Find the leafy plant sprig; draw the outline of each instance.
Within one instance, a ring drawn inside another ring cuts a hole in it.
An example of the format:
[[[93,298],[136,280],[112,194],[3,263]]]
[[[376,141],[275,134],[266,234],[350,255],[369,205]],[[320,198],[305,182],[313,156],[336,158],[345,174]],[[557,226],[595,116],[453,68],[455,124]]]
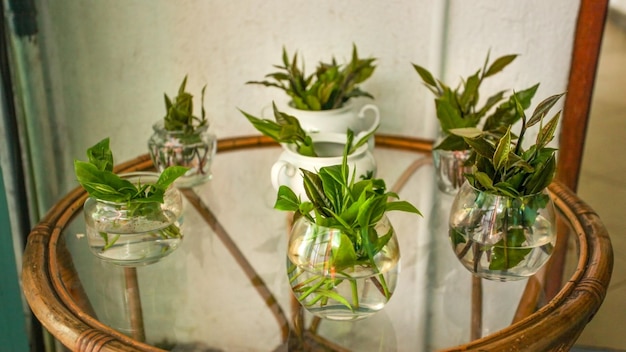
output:
[[[350,62],[344,65],[339,65],[333,56],[331,63],[319,63],[315,73],[307,76],[303,62],[302,67],[298,67],[298,56],[296,52],[291,60],[284,47],[282,54],[282,65],[273,65],[280,71],[268,74],[264,77],[272,80],[254,81],[249,81],[245,84],[259,84],[268,87],[274,87],[282,90],[291,98],[295,108],[303,110],[327,110],[339,108],[351,98],[360,97],[368,97],[373,99],[372,95],[360,89],[358,85],[370,78],[375,69],[374,58],[359,59],[356,45],[353,45],[352,58]]]
[[[554,137],[561,111],[557,113],[544,125],[543,120],[550,110],[565,93],[549,97],[537,105],[529,120],[526,116],[522,105],[513,94],[516,108],[514,113],[522,120],[521,130],[516,141],[512,136],[511,125],[499,139],[495,139],[488,133],[475,128],[452,129],[449,133],[461,137],[468,144],[475,153],[473,160],[473,172],[465,176],[470,184],[476,189],[508,197],[519,197],[539,193],[550,184],[554,176],[556,168],[555,149],[547,146]],[[534,144],[524,151],[523,144],[524,139],[528,128],[539,124],[539,130]]]
[[[427,70],[419,65],[413,64],[414,68],[427,88],[435,95],[436,114],[445,137],[435,148],[445,150],[469,150],[469,145],[460,137],[449,133],[452,129],[476,127],[484,120],[483,130],[496,138],[506,133],[506,127],[515,123],[519,120],[519,116],[516,112],[516,106],[515,99],[525,109],[529,107],[532,99],[538,87],[537,84],[514,94],[504,101],[506,91],[500,91],[488,98],[483,105],[479,107],[480,95],[480,88],[485,79],[500,72],[516,59],[517,55],[513,54],[499,57],[493,63],[489,64],[489,53],[483,67],[468,77],[463,79],[461,84],[454,89],[437,79]]]
[[[163,197],[167,188],[180,176],[181,176],[187,171],[187,167],[177,166],[173,166],[169,167],[163,171],[155,184],[147,185],[136,185],[129,181],[113,173],[114,162],[112,153],[109,147],[109,138],[105,138],[87,150],[88,162],[77,160],[74,161],[75,173],[80,184],[88,193],[91,197],[101,200],[120,203],[147,203],[154,202],[163,203]]]
[[[279,111],[273,102],[273,109],[275,121],[267,119],[262,119],[240,110],[245,117],[249,120],[258,131],[279,143],[295,144],[299,154],[304,156],[317,157],[318,155],[315,149],[315,144],[310,136],[301,126],[296,117]],[[353,132],[348,130],[349,139],[347,143],[348,148],[348,154],[351,154],[361,146],[365,144],[368,140],[375,132],[377,128],[363,136],[353,145]]]
[[[195,130],[207,124],[206,114],[204,106],[204,96],[206,88],[206,84],[202,89],[201,94],[201,117],[197,117],[193,115],[193,96],[189,93],[185,91],[187,80],[187,76],[185,76],[178,90],[178,94],[173,101],[169,98],[167,94],[164,94],[165,105],[166,109],[166,114],[164,118],[164,126],[167,131],[181,131],[187,134],[194,133]]]
[[[418,209],[407,201],[389,201],[399,196],[393,192],[388,192],[383,179],[366,179],[355,181],[354,172],[350,178],[347,160],[348,145],[346,147],[341,165],[323,167],[316,173],[302,169],[304,187],[310,201],[301,201],[288,186],[280,186],[274,209],[294,212],[294,220],[305,217],[318,225],[340,230],[342,239],[337,249],[333,246],[328,260],[336,273],[357,265],[371,265],[372,269],[377,270],[374,259],[392,237],[391,231],[378,238],[375,227],[387,211],[402,211],[421,215]],[[328,278],[318,277],[317,289],[306,291],[298,299],[302,301],[312,294],[318,295],[314,302],[329,295],[329,289],[339,284],[344,278]],[[385,281],[384,276],[381,274],[370,278],[385,297],[389,298],[391,294]],[[352,310],[359,308],[352,306],[349,302],[338,295],[333,295],[332,298],[345,305]],[[356,283],[352,282],[353,298],[356,302]],[[346,276],[346,280],[354,280]]]
[[[527,240],[524,227],[532,226],[540,210],[546,207],[549,201],[549,196],[541,193],[552,181],[556,170],[556,149],[547,146],[554,137],[560,115],[560,110],[544,125],[543,121],[548,112],[565,93],[551,96],[537,105],[529,120],[520,102],[515,99],[516,107],[515,112],[521,120],[520,134],[516,141],[512,138],[511,125],[502,136],[498,139],[476,128],[451,129],[451,133],[464,139],[474,152],[472,159],[472,174],[466,174],[466,178],[470,185],[482,192],[477,195],[475,203],[479,210],[489,198],[488,194],[504,197],[502,215],[496,215],[502,219],[497,225],[502,237],[493,245],[477,244],[474,236],[464,236],[463,233],[477,232],[474,228],[466,228],[459,233],[457,229],[451,229],[451,238],[455,247],[464,243],[463,249],[456,255],[461,259],[473,248],[474,271],[477,271],[478,264],[486,251],[491,251],[489,270],[496,271],[503,271],[511,269],[523,261],[532,250],[523,246]],[[529,128],[539,124],[539,131],[534,143],[526,150],[523,146],[524,138]]]
[[[109,138],[105,138],[87,150],[88,162],[78,160],[74,161],[75,174],[79,183],[91,197],[103,201],[118,203],[126,203],[130,214],[136,216],[160,215],[160,208],[159,204],[164,202],[164,195],[169,186],[179,177],[185,174],[188,168],[180,166],[171,166],[165,169],[154,184],[135,184],[119,176],[113,172],[114,162],[113,156],[109,146]],[[164,229],[160,230],[160,234],[165,238],[181,237],[180,228],[173,224]],[[119,234],[111,240],[106,232],[99,232],[105,241],[104,251],[111,247],[119,237]]]

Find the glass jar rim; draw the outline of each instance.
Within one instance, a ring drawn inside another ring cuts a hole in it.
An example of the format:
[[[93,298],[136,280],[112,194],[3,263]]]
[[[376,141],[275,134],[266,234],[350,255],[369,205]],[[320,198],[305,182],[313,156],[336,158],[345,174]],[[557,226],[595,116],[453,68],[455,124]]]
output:
[[[117,176],[123,179],[140,178],[145,177],[150,179],[148,182],[144,182],[144,184],[152,184],[156,183],[160,175],[159,173],[150,171],[131,171],[133,172],[122,173]],[[118,202],[107,200],[100,199],[92,196],[87,197],[98,203],[116,206],[126,206],[133,201]],[[171,191],[171,189],[175,186],[171,185],[167,188],[166,193]],[[153,202],[145,202],[145,204],[151,204],[153,203],[162,204],[162,203],[155,201]],[[136,184],[136,182],[130,181],[131,183]]]
[[[309,218],[305,216],[300,216],[297,220],[293,222],[293,226],[294,225],[298,222],[304,221],[309,224],[318,228],[322,229],[335,230],[340,231],[341,229],[334,227],[330,227],[318,224],[315,220],[315,218],[312,220]],[[389,217],[384,212],[381,217],[375,224],[377,224],[384,221],[389,222]]]
[[[152,127],[155,132],[158,133],[172,135],[188,135],[199,134],[204,132],[208,130],[209,126],[208,119],[205,125],[198,126],[192,126],[193,128],[192,132],[188,132],[181,130],[169,130],[165,129],[163,120],[158,120],[160,121],[155,122]]]
[[[533,198],[543,194],[550,194],[549,189],[548,191],[547,187],[535,193],[525,195],[515,196],[516,197],[499,194],[486,190],[480,190],[475,187],[467,180],[465,180],[464,185],[467,184],[467,185],[470,189],[476,193],[481,193],[486,194],[492,197],[508,198],[513,199],[520,199],[520,200]]]

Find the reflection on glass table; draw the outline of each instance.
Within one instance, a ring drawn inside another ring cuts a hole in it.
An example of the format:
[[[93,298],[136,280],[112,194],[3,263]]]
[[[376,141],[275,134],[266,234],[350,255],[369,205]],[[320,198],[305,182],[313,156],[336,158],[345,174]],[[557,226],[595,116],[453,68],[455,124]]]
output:
[[[388,188],[421,210],[423,217],[399,212],[387,214],[397,234],[401,256],[401,267],[395,292],[383,310],[365,319],[356,321],[332,321],[315,317],[301,308],[291,292],[286,271],[286,249],[291,219],[289,214],[273,209],[276,193],[269,180],[270,167],[280,155],[281,149],[264,137],[245,137],[219,140],[217,155],[212,166],[213,180],[184,191],[183,240],[178,249],[157,263],[135,267],[123,267],[101,261],[87,249],[82,208],[86,195],[81,189],[76,189],[59,202],[31,233],[26,253],[23,278],[26,297],[35,314],[55,337],[74,351],[157,351],[162,349],[177,351],[275,351],[300,350],[357,351],[501,350],[505,349],[534,350],[568,349],[602,302],[610,277],[612,254],[608,234],[592,210],[561,184],[554,182],[549,189],[558,211],[560,231],[567,233],[571,246],[578,246],[579,254],[575,266],[566,271],[561,291],[553,298],[543,294],[545,271],[554,268],[550,263],[534,276],[520,281],[502,282],[477,279],[455,257],[448,236],[448,214],[454,196],[437,191],[430,153],[431,141],[383,135],[377,136],[374,154],[378,164],[378,177],[385,180]],[[145,155],[118,166],[117,170],[126,172],[152,169],[149,156]]]

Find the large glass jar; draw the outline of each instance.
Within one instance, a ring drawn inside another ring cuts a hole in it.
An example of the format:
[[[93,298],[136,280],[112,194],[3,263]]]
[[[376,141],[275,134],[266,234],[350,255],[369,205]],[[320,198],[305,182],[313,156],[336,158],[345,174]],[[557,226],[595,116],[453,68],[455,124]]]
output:
[[[497,195],[475,189],[466,181],[455,197],[451,208],[449,220],[449,236],[455,254],[462,264],[475,275],[483,278],[502,281],[523,279],[534,274],[547,262],[553,251],[556,239],[556,227],[554,205],[546,190],[537,194],[519,197],[510,197]]]
[[[90,251],[99,258],[105,261],[124,266],[135,266],[153,263],[173,252],[181,243],[183,236],[181,227],[182,223],[182,199],[180,191],[175,186],[170,186],[164,194],[163,203],[154,202],[138,203],[120,203],[99,200],[91,197],[86,200],[83,210],[86,224],[87,237]],[[119,175],[135,184],[147,185],[157,182],[159,174],[150,172],[136,172]]]
[[[165,130],[162,120],[153,125],[154,132],[148,141],[148,145],[151,158],[156,168],[161,172],[168,167],[175,165],[189,167],[187,173],[176,180],[176,185],[183,188],[196,186],[205,182],[211,178],[210,166],[216,152],[216,147],[217,141],[216,136],[208,131],[208,124],[197,128],[193,132],[175,131]]]
[[[394,293],[400,267],[400,252],[395,232],[387,217],[383,217],[363,238],[363,231],[358,231],[360,239],[336,229],[318,225],[303,216],[293,224],[288,244],[287,271],[293,294],[303,307],[314,315],[331,320],[358,320],[369,316],[381,310],[386,304]],[[368,256],[366,248],[370,248],[372,252]]]

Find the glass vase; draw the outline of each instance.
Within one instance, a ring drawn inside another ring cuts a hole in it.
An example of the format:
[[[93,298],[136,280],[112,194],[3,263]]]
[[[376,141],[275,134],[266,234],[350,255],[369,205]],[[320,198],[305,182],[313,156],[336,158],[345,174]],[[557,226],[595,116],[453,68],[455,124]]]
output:
[[[331,320],[357,320],[365,318],[383,309],[393,294],[396,286],[400,267],[400,252],[395,232],[387,217],[383,216],[376,226],[368,231],[365,239],[358,230],[356,234],[348,234],[337,229],[318,225],[303,216],[294,223],[288,243],[287,271],[292,292],[301,305],[314,315]],[[372,249],[371,253],[367,254],[367,248]]]
[[[502,281],[519,280],[535,274],[547,261],[553,252],[556,239],[556,223],[554,205],[546,190],[537,194],[519,197],[511,197],[496,195],[475,189],[466,181],[455,197],[451,207],[449,221],[449,235],[453,251],[464,267],[477,276],[487,279]]]
[[[162,120],[153,125],[154,132],[148,142],[149,151],[152,161],[159,172],[162,172],[167,167],[175,165],[188,167],[189,169],[186,174],[176,180],[176,186],[183,188],[196,186],[208,181],[211,177],[210,166],[216,151],[217,137],[208,131],[208,125],[197,128],[192,132],[175,131],[165,130]]]
[[[180,191],[176,187],[170,186],[164,194],[164,203],[153,202],[139,203],[120,203],[99,200],[91,197],[85,201],[83,211],[85,219],[88,243],[90,251],[104,261],[124,266],[135,266],[153,263],[170,254],[180,245],[183,235],[181,227],[182,221],[182,199]],[[134,172],[119,176],[135,184],[147,185],[157,182],[159,174],[150,172]]]
[[[447,194],[453,195],[456,194],[465,181],[465,177],[464,174],[473,172],[471,166],[466,164],[466,163],[472,151],[468,150],[450,151],[446,150],[435,149],[433,152],[433,160],[436,173],[436,179],[439,190]]]

